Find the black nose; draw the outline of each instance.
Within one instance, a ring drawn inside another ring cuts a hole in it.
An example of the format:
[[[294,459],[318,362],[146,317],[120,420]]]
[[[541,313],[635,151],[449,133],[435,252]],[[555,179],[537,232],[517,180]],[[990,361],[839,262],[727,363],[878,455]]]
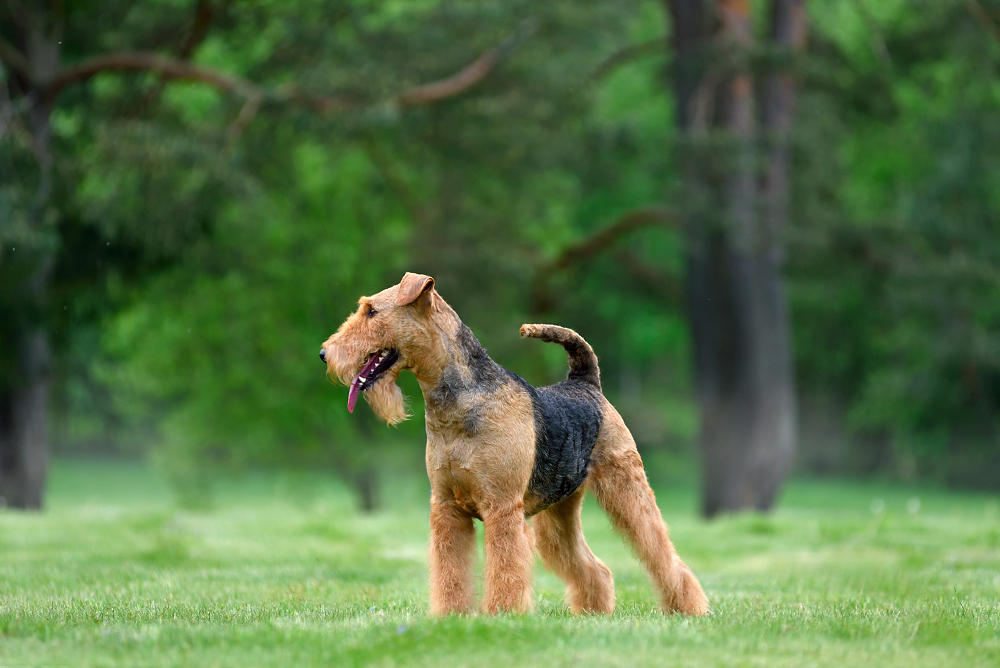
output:
[[[324,349],[321,349],[319,353],[319,358],[320,356],[321,361],[326,362],[326,354]]]

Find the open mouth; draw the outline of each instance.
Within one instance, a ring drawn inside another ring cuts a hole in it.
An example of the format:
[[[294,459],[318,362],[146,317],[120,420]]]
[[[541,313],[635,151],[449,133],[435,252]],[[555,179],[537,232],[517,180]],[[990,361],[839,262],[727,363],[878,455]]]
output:
[[[358,397],[361,392],[369,390],[377,382],[379,378],[397,362],[399,358],[398,352],[391,349],[384,349],[372,353],[353,380],[350,387],[348,404],[349,412],[353,412]]]

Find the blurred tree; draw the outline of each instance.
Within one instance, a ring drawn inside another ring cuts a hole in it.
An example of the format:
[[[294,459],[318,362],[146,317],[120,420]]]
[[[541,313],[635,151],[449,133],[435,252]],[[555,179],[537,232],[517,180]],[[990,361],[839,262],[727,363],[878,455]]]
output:
[[[170,259],[211,228],[219,211],[218,189],[236,187],[242,170],[225,158],[233,143],[264,104],[291,104],[322,114],[365,108],[382,115],[455,97],[481,81],[535,28],[530,21],[451,76],[389,95],[376,89],[365,95],[315,95],[292,83],[269,89],[223,70],[190,62],[220,21],[233,39],[252,24],[264,25],[268,8],[261,4],[242,8],[249,20],[234,23],[230,3],[199,0],[188,17],[166,2],[134,7],[129,3],[7,2],[0,10],[0,59],[4,74],[0,110],[4,185],[0,195],[0,211],[7,222],[0,231],[5,292],[2,342],[5,365],[0,371],[0,494],[11,507],[40,508],[48,458],[48,416],[52,354],[52,295],[61,280],[99,280],[124,267],[82,267],[80,249],[63,243],[69,236],[94,246],[102,238],[126,243],[150,265]],[[228,123],[222,144],[197,115],[197,94],[178,109],[156,114],[161,99],[172,94],[163,84],[178,81],[195,81],[240,99],[239,113]],[[286,29],[308,35],[317,11],[332,24],[363,20],[350,3],[330,2],[321,7],[285,7]],[[77,93],[69,105],[61,103],[68,88],[108,72],[146,72],[160,77],[137,85],[129,81],[98,94]],[[87,170],[64,180],[53,172],[59,149],[73,155],[72,166]],[[281,49],[288,34],[276,39],[264,31],[246,44],[264,50]],[[230,66],[267,59],[252,53],[232,53]],[[277,56],[280,72],[294,71],[299,63]],[[61,122],[66,140],[61,147],[54,145],[55,126]],[[191,138],[200,130],[208,146]],[[89,230],[81,236],[74,229],[78,224]],[[154,125],[140,119],[160,116]],[[155,50],[134,50],[139,43]]]
[[[802,212],[790,266],[794,296],[798,366],[809,391],[837,407],[834,422],[847,445],[838,456],[834,440],[814,444],[813,468],[829,471],[887,471],[907,478],[928,477],[951,483],[996,489],[1000,483],[1000,442],[998,384],[1000,258],[998,201],[1000,110],[1000,2],[952,0],[945,2],[885,3],[841,3],[814,7],[815,39],[809,71],[811,124],[822,129],[800,150],[796,197]]]
[[[789,138],[794,96],[790,57],[804,48],[805,16],[802,0],[772,0],[767,35],[758,45],[753,35],[750,3],[740,0],[707,3],[702,0],[672,0],[666,4],[672,19],[673,77],[677,124],[682,134],[687,248],[686,286],[701,417],[700,445],[703,465],[703,512],[710,517],[719,512],[751,508],[770,510],[783,479],[791,469],[795,450],[796,412],[789,313],[783,277],[784,233],[788,218]],[[763,52],[769,56],[761,85],[755,84],[751,58]]]
[[[378,474],[410,454],[422,431],[417,400],[415,419],[392,432],[369,422],[366,408],[349,416],[343,406],[330,406],[335,395],[324,382],[316,348],[355,307],[357,298],[397,282],[404,268],[425,272],[438,278],[438,287],[499,358],[516,366],[525,357],[518,330],[524,281],[546,236],[568,235],[567,200],[574,196],[569,165],[580,162],[574,134],[558,129],[586,108],[562,88],[589,76],[571,45],[591,46],[580,36],[594,29],[580,11],[613,13],[602,3],[542,11],[513,3],[499,15],[486,3],[473,12],[463,3],[440,3],[419,8],[370,10],[345,23],[333,44],[345,49],[345,64],[365,63],[364,76],[351,83],[356,98],[378,101],[402,74],[415,79],[424,71],[448,71],[483,49],[468,40],[491,17],[499,22],[480,39],[488,45],[504,34],[524,35],[527,9],[536,14],[539,37],[526,41],[517,56],[470,95],[404,115],[376,105],[328,118],[308,109],[247,126],[234,149],[255,176],[256,191],[229,203],[206,243],[149,284],[143,300],[109,322],[105,344],[113,358],[100,373],[140,415],[161,415],[162,442],[156,455],[197,496],[200,476],[252,466],[332,466],[354,485],[363,506],[373,506]],[[220,35],[220,52],[241,49],[242,33]],[[285,73],[287,65],[268,56],[260,68]],[[317,52],[329,47],[330,33],[316,32]],[[314,67],[326,74],[340,70],[326,61]],[[295,75],[307,79],[309,70],[299,65]]]
[[[706,508],[767,506],[790,463],[795,409],[782,266],[786,247],[800,403],[808,415],[825,400],[843,445],[828,448],[812,429],[801,438],[810,470],[844,471],[871,470],[938,476],[961,484],[997,484],[998,428],[997,189],[998,9],[996,0],[832,1],[809,4],[811,43],[801,58],[802,4],[684,0],[362,2],[343,0],[40,3],[11,1],[0,5],[0,492],[16,503],[25,470],[42,471],[43,409],[54,405],[53,431],[63,445],[149,449],[191,500],[202,496],[213,473],[255,466],[331,467],[353,483],[364,506],[377,504],[378,474],[398,460],[418,467],[419,417],[393,432],[337,407],[314,352],[360,296],[392,284],[405,269],[428,273],[497,359],[535,383],[554,382],[566,372],[561,351],[520,341],[516,326],[530,317],[559,322],[583,331],[601,356],[605,389],[630,424],[654,477],[669,466],[675,477],[694,475],[687,459],[701,426]],[[45,53],[56,55],[54,74],[44,74]],[[663,94],[666,60],[674,94]]]

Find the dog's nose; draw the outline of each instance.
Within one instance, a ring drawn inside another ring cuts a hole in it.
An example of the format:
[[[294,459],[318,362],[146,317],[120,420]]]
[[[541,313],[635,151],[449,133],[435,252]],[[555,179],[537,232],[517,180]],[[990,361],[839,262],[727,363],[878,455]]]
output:
[[[321,349],[319,353],[319,358],[320,356],[321,361],[326,362],[326,354],[325,349]]]

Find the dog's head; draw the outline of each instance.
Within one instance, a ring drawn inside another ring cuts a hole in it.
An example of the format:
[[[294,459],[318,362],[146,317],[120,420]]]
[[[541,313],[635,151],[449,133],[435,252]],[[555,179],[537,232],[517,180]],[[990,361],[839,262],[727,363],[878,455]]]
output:
[[[349,386],[348,408],[352,413],[358,397],[363,394],[375,413],[392,426],[409,417],[404,397],[396,381],[401,370],[408,369],[418,372],[421,367],[431,362],[428,358],[434,348],[430,344],[438,335],[431,316],[440,300],[434,289],[434,279],[428,276],[406,272],[400,283],[371,296],[361,297],[358,308],[321,347],[320,357],[327,365],[329,376]]]

